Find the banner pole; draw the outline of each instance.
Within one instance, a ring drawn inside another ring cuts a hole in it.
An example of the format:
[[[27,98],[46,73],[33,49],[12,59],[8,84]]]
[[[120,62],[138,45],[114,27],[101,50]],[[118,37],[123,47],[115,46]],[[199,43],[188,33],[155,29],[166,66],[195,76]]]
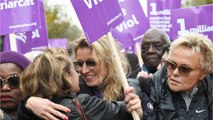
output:
[[[108,35],[107,36],[109,39],[112,53],[114,53],[114,56],[113,56],[115,59],[116,66],[121,76],[122,80],[122,82],[121,80],[124,90],[129,87],[129,84],[128,84],[126,76],[123,69],[122,65],[120,61],[121,61],[119,56],[118,53],[117,49],[116,48],[114,39],[111,32],[110,32],[106,34]],[[140,118],[136,111],[133,111],[132,114],[134,120],[140,120]]]
[[[9,34],[10,45],[11,51],[16,51],[17,52],[18,51],[17,46],[16,39],[16,35],[14,33],[10,33],[12,34]]]
[[[141,57],[141,51],[139,43],[137,43],[139,42],[135,43],[135,47],[138,59],[140,67],[141,65],[142,67],[143,61]]]

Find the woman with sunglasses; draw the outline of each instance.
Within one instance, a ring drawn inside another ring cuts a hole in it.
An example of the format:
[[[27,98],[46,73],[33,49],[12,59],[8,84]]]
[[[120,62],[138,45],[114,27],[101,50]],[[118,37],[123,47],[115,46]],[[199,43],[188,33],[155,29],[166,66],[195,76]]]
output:
[[[16,115],[18,108],[19,103],[20,101],[23,97],[22,93],[19,87],[19,77],[20,75],[23,71],[30,63],[30,62],[25,56],[20,53],[11,51],[0,52],[0,82],[1,86],[0,91],[0,103],[1,109],[5,112],[10,116],[12,120],[16,120]]]
[[[213,87],[213,45],[211,41],[205,36],[201,34],[191,33],[186,33],[171,43],[171,45],[168,58],[165,62],[165,67],[156,73],[155,73],[153,77],[148,79],[142,78],[139,79],[142,86],[149,86],[151,87],[146,87],[146,91],[143,87],[141,88],[149,94],[150,98],[154,101],[157,119],[162,120],[184,119],[187,120],[189,119],[194,120],[212,120],[213,104],[212,106],[213,94],[212,95]]]
[[[110,43],[108,39],[104,36],[97,41],[90,45],[85,37],[79,39],[71,46],[72,50],[72,58],[74,62],[75,69],[80,75],[80,89],[79,93],[83,93],[98,97],[110,102],[113,101],[124,101],[124,97],[121,80],[120,71],[117,71],[115,67],[115,61],[112,53],[110,47]],[[143,119],[151,119],[151,120],[155,119],[155,115],[153,109],[152,103],[146,94],[141,91],[138,81],[134,79],[128,79],[129,85],[135,88],[136,94],[140,97],[143,110]],[[48,110],[45,108],[39,105],[37,101],[41,102],[43,99],[35,98],[30,98],[26,104],[33,112],[39,116],[44,116],[38,110],[38,109],[47,115],[54,114],[54,115],[62,118],[63,114],[58,113],[58,110],[66,111],[60,107],[45,100],[44,103],[47,104],[51,104],[51,106],[47,106]],[[116,48],[117,48],[122,65],[126,74],[128,74],[130,67],[124,53],[122,53],[120,47],[118,43],[116,43]]]
[[[32,96],[44,98],[48,99],[56,103],[61,104],[69,108],[72,112],[67,113],[68,118],[62,118],[65,120],[77,120],[81,119],[86,120],[86,119],[91,120],[131,120],[132,116],[127,111],[132,112],[130,111],[134,110],[138,113],[141,118],[143,113],[142,114],[141,102],[138,96],[134,94],[134,88],[128,88],[125,92],[125,100],[127,105],[125,105],[125,102],[108,102],[101,99],[84,94],[75,95],[79,90],[79,84],[78,75],[74,68],[74,66],[71,59],[70,59],[66,50],[62,48],[52,48],[44,51],[42,55],[38,56],[21,75],[20,87],[22,91],[25,96]],[[27,99],[22,101],[19,109],[18,116],[18,120],[38,120],[39,118],[30,111],[26,111],[25,104]],[[48,117],[43,119],[50,119]]]
[[[92,96],[96,96],[103,99],[107,101],[123,101],[124,99],[123,89],[122,88],[121,77],[119,73],[120,71],[116,70],[114,57],[110,47],[110,43],[106,36],[104,36],[97,41],[90,45],[87,40],[86,38],[80,38],[77,42],[73,44],[72,49],[73,47],[73,52],[72,57],[75,62],[74,61],[75,68],[78,73],[80,73],[82,79],[80,81],[80,92],[88,94]],[[128,82],[130,86],[134,87],[142,102],[142,106],[144,114],[143,118],[144,120],[149,119],[154,119],[155,117],[154,111],[152,109],[152,105],[149,99],[146,94],[141,91],[138,81],[135,79],[128,79]],[[125,53],[121,52],[121,50],[120,46],[118,42],[115,42],[116,48],[118,52],[119,58],[120,56],[122,66],[124,69],[125,74],[128,75],[130,71],[130,66],[128,61],[125,55]]]

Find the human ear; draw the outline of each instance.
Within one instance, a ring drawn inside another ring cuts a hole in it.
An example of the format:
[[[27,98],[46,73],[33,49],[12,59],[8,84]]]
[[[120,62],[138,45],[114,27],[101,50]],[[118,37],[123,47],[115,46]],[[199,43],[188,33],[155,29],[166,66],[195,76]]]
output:
[[[199,80],[203,80],[207,75],[208,73],[209,75],[209,72],[203,71],[202,71],[200,76],[199,79]]]

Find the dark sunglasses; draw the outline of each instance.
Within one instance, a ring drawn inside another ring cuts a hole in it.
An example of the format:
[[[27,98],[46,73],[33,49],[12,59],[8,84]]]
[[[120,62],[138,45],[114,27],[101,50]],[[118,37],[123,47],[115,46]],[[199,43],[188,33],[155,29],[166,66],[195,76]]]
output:
[[[167,60],[166,63],[167,69],[170,70],[174,71],[177,67],[179,72],[182,76],[183,75],[187,76],[191,71],[196,70],[190,67],[185,65],[181,65],[179,66],[174,62],[170,60]]]
[[[92,60],[89,60],[85,61],[79,61],[73,62],[74,65],[76,70],[78,71],[82,70],[84,64],[86,64],[86,66],[90,69],[92,69],[95,65],[96,67],[96,62]]]
[[[12,74],[8,76],[7,75],[6,79],[3,79],[0,75],[0,80],[1,88],[6,84],[7,84],[11,87],[9,88],[15,89],[13,88],[18,88],[19,86],[19,75],[17,74]]]

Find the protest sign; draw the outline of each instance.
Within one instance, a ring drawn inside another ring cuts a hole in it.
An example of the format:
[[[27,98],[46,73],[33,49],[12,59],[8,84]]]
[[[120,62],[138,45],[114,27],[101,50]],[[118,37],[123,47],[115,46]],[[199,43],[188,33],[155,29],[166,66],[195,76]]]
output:
[[[28,35],[31,36],[32,42],[32,50],[35,50],[44,49],[48,47],[48,33],[46,24],[45,13],[43,0],[39,0],[39,5],[40,15],[41,27],[38,29],[34,30],[31,32],[27,32]]]
[[[0,35],[5,35],[5,34],[21,32],[30,31],[34,30],[40,27],[39,8],[38,0],[0,0]]]
[[[121,42],[125,40],[124,34],[129,34],[131,35],[133,39],[132,39],[133,41],[140,40],[140,39],[146,30],[150,27],[149,24],[147,17],[146,17],[141,5],[140,4],[139,0],[121,0],[120,3],[121,8],[123,13],[124,19],[124,21],[113,29],[112,31],[113,37],[120,41],[121,43],[125,43],[123,42]],[[128,41],[125,42],[127,42],[126,45],[128,42]],[[130,44],[131,42],[131,41],[129,42]],[[131,45],[132,44],[128,45],[131,46]]]
[[[56,39],[50,39],[48,40],[48,44],[49,48],[59,47],[66,48],[67,46],[67,39],[65,38],[58,39],[60,38]]]
[[[123,18],[123,16],[118,1],[112,0],[71,0],[71,2],[75,10],[81,24],[85,34],[90,44],[96,40],[105,34],[106,34],[113,28],[122,22]]]
[[[32,31],[22,32],[14,33],[13,36],[14,34],[13,38],[10,38],[11,35],[7,34],[6,36],[5,34],[4,45],[4,50],[10,50],[17,51],[23,53],[30,52],[28,51],[34,50],[43,49],[48,47],[48,35],[46,25],[45,14],[43,2],[42,0],[39,0],[39,5],[40,15],[41,27]]]
[[[25,32],[21,32],[23,33],[17,33],[5,35],[4,42],[4,51],[8,50],[12,51],[16,51],[24,54],[25,53],[31,51],[31,39],[28,38]]]
[[[174,9],[180,8],[181,4],[181,0],[148,0],[148,7],[147,5],[148,11],[148,15],[151,29],[152,28],[158,28],[168,33],[169,36],[171,36],[170,34],[171,28],[172,30],[171,17],[171,10]]]
[[[212,18],[213,5],[204,5],[206,6],[201,6],[189,8],[172,10],[172,30],[170,34],[172,35],[171,38],[174,39],[175,39],[180,35],[187,32],[200,33],[209,36],[207,37],[213,41],[213,16]]]

